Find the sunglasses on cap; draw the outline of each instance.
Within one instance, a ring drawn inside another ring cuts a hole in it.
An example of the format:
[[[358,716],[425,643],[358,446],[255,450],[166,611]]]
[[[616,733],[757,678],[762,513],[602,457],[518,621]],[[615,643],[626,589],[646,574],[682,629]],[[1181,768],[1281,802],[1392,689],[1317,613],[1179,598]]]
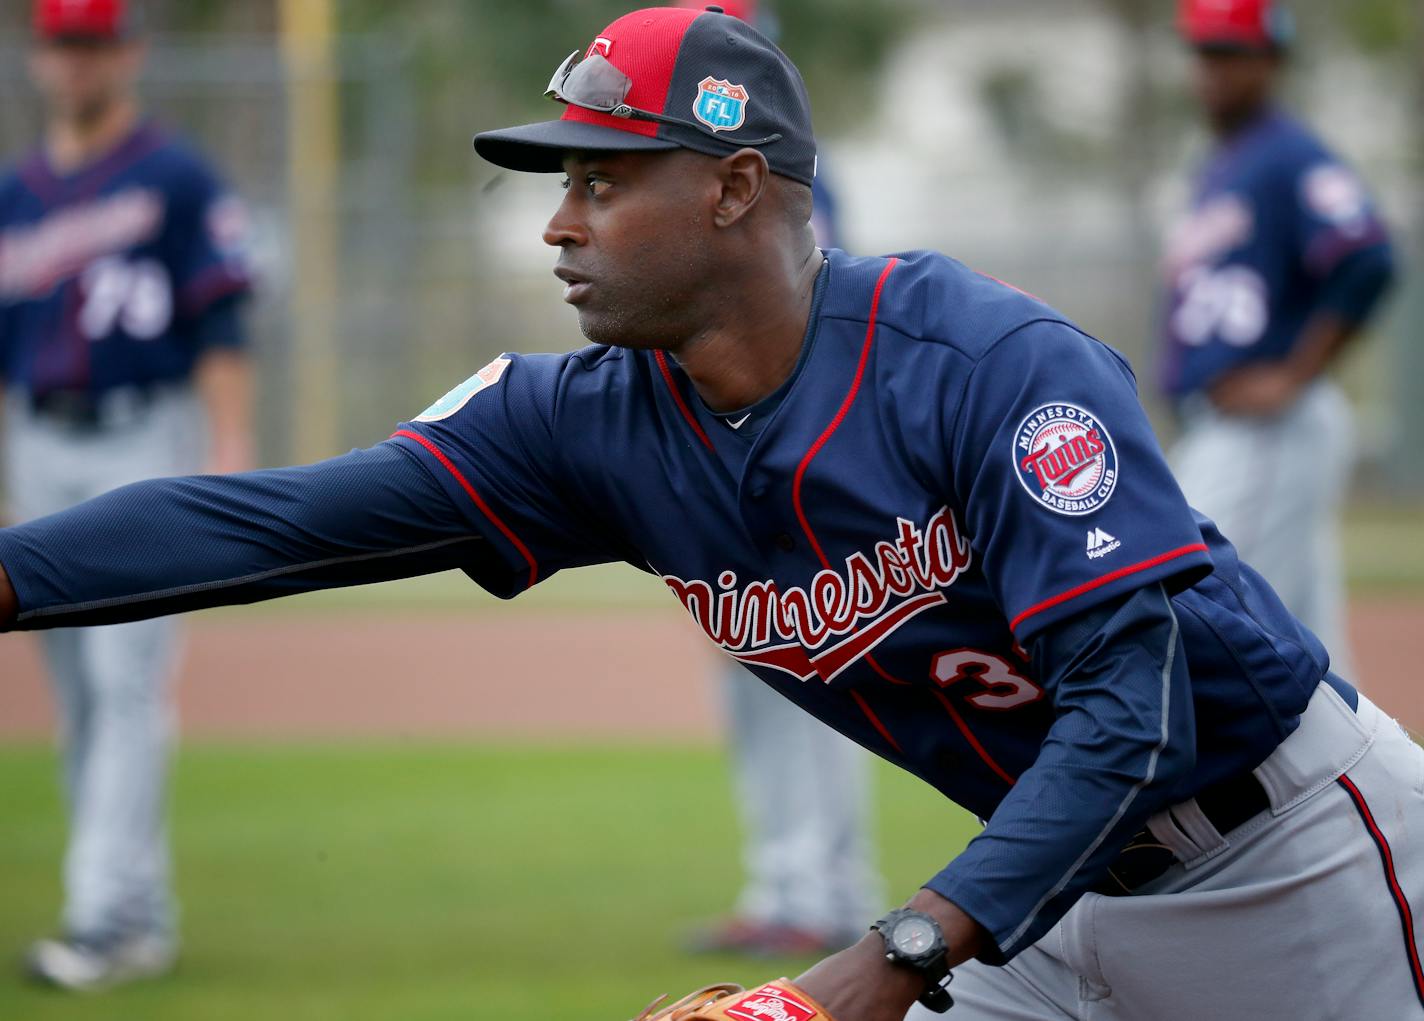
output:
[[[698,123],[633,107],[624,102],[633,81],[599,53],[594,53],[580,60],[580,50],[574,50],[556,69],[545,92],[545,96],[570,105],[624,119],[644,120],[687,127],[731,146],[758,146],[779,141],[783,137],[779,132],[757,139],[729,139]]]

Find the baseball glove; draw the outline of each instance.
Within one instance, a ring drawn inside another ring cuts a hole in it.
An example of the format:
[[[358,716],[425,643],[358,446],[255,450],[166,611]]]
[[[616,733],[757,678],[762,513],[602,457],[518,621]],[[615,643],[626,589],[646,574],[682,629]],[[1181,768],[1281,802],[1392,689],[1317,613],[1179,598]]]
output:
[[[787,979],[783,978],[749,991],[736,984],[714,984],[696,991],[669,1005],[661,1006],[668,997],[660,997],[647,1007],[634,1021],[834,1021],[830,1014],[808,995]]]

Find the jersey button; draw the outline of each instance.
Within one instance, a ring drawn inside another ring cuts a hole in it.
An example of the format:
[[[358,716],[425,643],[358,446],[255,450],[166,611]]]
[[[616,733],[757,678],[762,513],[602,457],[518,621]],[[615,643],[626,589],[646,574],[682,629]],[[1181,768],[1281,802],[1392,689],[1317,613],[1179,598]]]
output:
[[[762,485],[757,485],[751,489],[749,494],[752,501],[759,502],[765,499],[768,491],[766,486]]]
[[[776,535],[773,540],[776,547],[784,552],[790,552],[794,550],[795,546],[795,542],[792,536],[788,533],[783,532]]]

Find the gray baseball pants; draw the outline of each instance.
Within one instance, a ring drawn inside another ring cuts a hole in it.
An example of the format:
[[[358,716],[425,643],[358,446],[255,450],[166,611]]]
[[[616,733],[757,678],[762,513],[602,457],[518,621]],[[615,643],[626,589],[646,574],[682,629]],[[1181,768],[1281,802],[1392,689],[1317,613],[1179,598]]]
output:
[[[730,658],[722,668],[736,787],[745,837],[743,859],[747,881],[737,901],[737,915],[758,921],[786,925],[836,937],[859,937],[883,910],[883,884],[874,863],[869,806],[870,758],[864,750],[777,694]]]
[[[1344,619],[1344,585],[1339,520],[1353,461],[1353,417],[1345,396],[1333,382],[1320,379],[1307,388],[1290,408],[1272,419],[1224,415],[1203,399],[1185,413],[1183,434],[1170,453],[1172,467],[1189,503],[1212,519],[1246,562],[1266,578],[1289,610],[1319,637],[1331,654],[1331,669],[1356,684]]]
[[[1273,808],[1226,835],[1217,833],[1191,800],[1153,818],[1148,827],[1184,861],[1129,896],[1086,894],[1048,934],[1000,969],[972,961],[954,970],[952,1021],[1343,1021],[1424,1018],[1424,985],[1416,921],[1424,910],[1424,751],[1391,719],[1362,696],[1357,714],[1329,687],[1320,685],[1299,728],[1254,772],[1267,791]],[[917,1006],[906,1021],[927,1021],[939,1016]]]
[[[64,903],[62,923],[67,933],[90,936],[142,933],[177,938],[166,827],[166,781],[174,720],[167,691],[178,655],[179,627],[172,617],[119,625],[43,632],[41,638],[54,692],[63,750],[63,777],[69,812],[68,843],[63,866]],[[100,429],[81,429],[31,413],[23,394],[10,394],[5,403],[6,487],[13,516],[20,521],[46,515],[139,479],[197,471],[203,446],[203,420],[197,399],[188,391],[172,391],[143,406],[123,407]]]

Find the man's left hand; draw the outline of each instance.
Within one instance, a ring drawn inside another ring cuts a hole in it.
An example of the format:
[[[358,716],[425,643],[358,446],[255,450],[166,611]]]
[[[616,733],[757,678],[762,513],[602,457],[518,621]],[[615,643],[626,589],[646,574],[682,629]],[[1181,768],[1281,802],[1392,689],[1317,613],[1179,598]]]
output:
[[[924,979],[916,972],[895,965],[886,959],[884,941],[878,933],[870,932],[853,946],[825,959],[794,980],[796,984],[821,1003],[836,1021],[903,1021],[906,1013],[924,990]]]
[[[1225,374],[1210,388],[1209,395],[1212,402],[1219,410],[1227,414],[1260,417],[1269,417],[1281,414],[1296,398],[1306,382],[1294,366],[1283,362],[1267,362],[1244,365]]]

